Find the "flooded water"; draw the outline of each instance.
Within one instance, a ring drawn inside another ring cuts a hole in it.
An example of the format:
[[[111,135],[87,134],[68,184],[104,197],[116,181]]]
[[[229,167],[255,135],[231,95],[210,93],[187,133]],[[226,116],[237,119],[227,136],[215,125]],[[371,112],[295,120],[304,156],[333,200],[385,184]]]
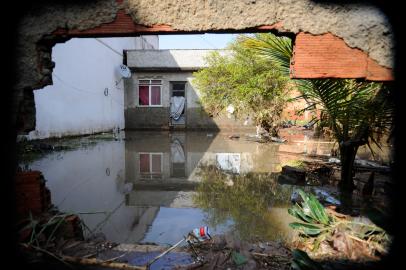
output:
[[[152,242],[160,244],[174,244],[194,228],[207,225],[213,235],[228,232],[245,239],[284,240],[289,236],[290,230],[288,224],[294,220],[287,212],[294,186],[277,184],[275,173],[279,171],[283,163],[293,158],[299,153],[329,154],[333,143],[301,140],[281,144],[275,143],[264,144],[246,140],[243,135],[238,139],[230,139],[227,134],[217,134],[202,132],[173,133],[165,132],[127,132],[118,139],[101,140],[85,146],[79,146],[72,150],[53,152],[29,163],[28,167],[33,170],[40,170],[47,181],[46,185],[51,191],[52,203],[61,211],[79,214],[91,233],[103,233],[107,240],[122,243]]]

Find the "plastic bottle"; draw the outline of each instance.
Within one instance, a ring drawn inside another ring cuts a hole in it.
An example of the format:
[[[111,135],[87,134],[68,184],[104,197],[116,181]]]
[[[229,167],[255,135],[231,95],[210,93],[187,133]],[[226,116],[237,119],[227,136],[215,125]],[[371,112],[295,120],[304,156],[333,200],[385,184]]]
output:
[[[208,226],[201,226],[203,227],[193,229],[192,234],[198,241],[204,241],[210,239],[212,239],[211,238]]]

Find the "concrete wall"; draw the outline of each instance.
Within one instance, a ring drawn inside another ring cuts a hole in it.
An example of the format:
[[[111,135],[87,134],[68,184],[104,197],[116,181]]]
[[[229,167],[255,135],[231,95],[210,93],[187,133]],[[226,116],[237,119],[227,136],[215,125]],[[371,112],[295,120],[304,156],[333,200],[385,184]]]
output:
[[[131,78],[125,81],[125,129],[169,129],[170,95],[170,81],[186,81],[186,129],[210,129],[214,130],[225,129],[254,129],[252,122],[245,126],[243,120],[237,120],[226,115],[221,115],[214,117],[210,117],[199,104],[199,92],[193,83],[193,72],[181,71],[177,72],[134,72]],[[162,107],[139,107],[138,100],[138,79],[157,79],[162,80]]]
[[[122,54],[124,49],[132,49],[146,47],[158,47],[158,36],[146,36],[142,38],[96,38],[72,39],[65,43],[54,46],[52,55],[52,59],[56,64],[52,75],[54,84],[34,92],[36,111],[36,129],[29,133],[29,139],[35,139],[71,135],[86,134],[124,128],[124,84],[117,69],[122,62]]]

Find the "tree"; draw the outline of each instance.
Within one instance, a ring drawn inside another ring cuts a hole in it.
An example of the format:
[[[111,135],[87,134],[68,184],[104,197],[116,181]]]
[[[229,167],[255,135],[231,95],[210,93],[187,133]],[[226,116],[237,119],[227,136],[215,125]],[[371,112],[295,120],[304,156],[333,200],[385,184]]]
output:
[[[393,123],[394,105],[391,95],[391,86],[387,84],[350,79],[302,79],[300,80],[293,80],[302,94],[301,98],[305,98],[310,105],[305,109],[313,109],[317,106],[321,107],[321,112],[332,131],[335,138],[339,144],[341,167],[341,176],[340,187],[344,190],[354,190],[353,175],[354,162],[357,151],[360,146],[367,144],[371,150],[370,143],[375,143],[379,148],[382,135],[390,132]],[[274,64],[282,74],[289,78],[290,60],[292,56],[292,47],[291,40],[286,37],[278,37],[272,34],[258,34],[254,38],[246,37],[243,43],[245,47],[255,50],[261,56]]]
[[[257,55],[252,49],[246,48],[241,45],[242,41],[241,35],[235,42],[229,45],[226,55],[218,52],[214,52],[205,57],[208,67],[200,70],[194,73],[195,78],[194,82],[198,88],[201,95],[201,104],[205,111],[212,115],[217,115],[223,112],[230,104],[234,110],[233,113],[238,119],[245,119],[250,116],[257,126],[261,126],[273,136],[277,136],[280,123],[281,114],[288,97],[289,85],[288,86],[289,79],[284,76],[268,61]]]

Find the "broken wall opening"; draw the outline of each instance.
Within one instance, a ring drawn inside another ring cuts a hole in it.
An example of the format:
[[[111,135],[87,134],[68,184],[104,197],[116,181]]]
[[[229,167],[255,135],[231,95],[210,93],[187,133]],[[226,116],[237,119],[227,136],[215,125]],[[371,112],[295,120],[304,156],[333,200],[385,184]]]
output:
[[[392,34],[390,26],[384,14],[374,6],[362,3],[350,6],[292,0],[286,2],[246,1],[231,3],[221,0],[209,2],[199,1],[184,3],[180,1],[165,1],[161,2],[138,1],[107,0],[103,1],[94,1],[84,4],[75,3],[64,5],[57,3],[44,6],[38,5],[21,20],[19,31],[18,62],[31,64],[21,66],[18,72],[19,76],[14,88],[15,104],[26,104],[23,110],[19,105],[14,106],[14,114],[18,119],[18,133],[26,133],[34,128],[35,122],[26,114],[33,114],[32,97],[28,92],[52,83],[51,73],[53,66],[51,59],[51,48],[55,43],[68,40],[73,37],[95,37],[132,36],[142,34],[159,34],[184,33],[262,31],[276,30],[282,33],[290,33],[301,38],[303,47],[298,44],[293,65],[294,75],[300,78],[346,77],[351,76],[373,80],[392,80]],[[355,54],[358,58],[360,65],[351,65]],[[369,14],[364,21],[359,20],[360,14]],[[46,20],[48,24],[36,24],[32,22]],[[311,57],[318,56],[316,61],[306,61]],[[243,14],[246,21],[241,21],[241,15],[234,14]],[[161,10],[157,15],[156,10]],[[335,49],[331,50],[332,45]]]

